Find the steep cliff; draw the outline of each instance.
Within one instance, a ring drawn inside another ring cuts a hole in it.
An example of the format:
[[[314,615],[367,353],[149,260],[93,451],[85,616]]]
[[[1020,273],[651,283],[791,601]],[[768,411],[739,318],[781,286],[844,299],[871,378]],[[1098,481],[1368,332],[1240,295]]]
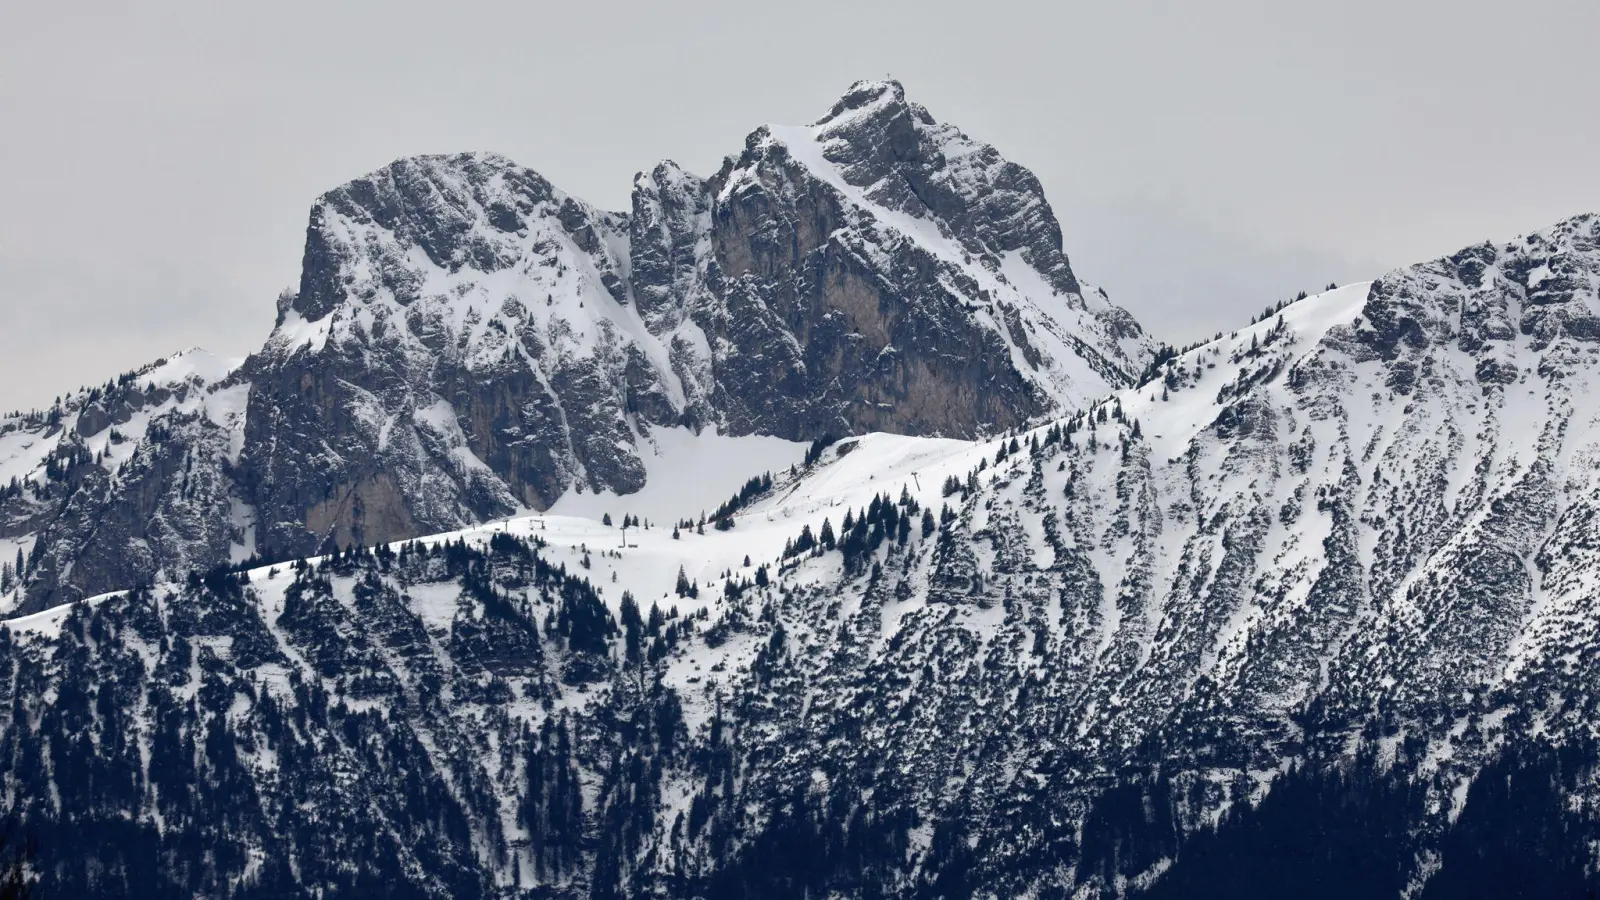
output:
[[[87,393],[71,394],[59,411],[0,426],[21,435],[6,468],[53,498],[50,504],[0,499],[4,539],[42,548],[46,568],[25,567],[25,605],[29,610],[226,559],[230,543],[271,558],[305,555],[324,547],[385,542],[547,508],[569,492],[635,493],[643,484],[663,428],[804,440],[874,431],[973,438],[1068,410],[1133,380],[1155,348],[1128,314],[1078,283],[1061,248],[1060,230],[1034,176],[906,100],[900,84],[858,83],[816,126],[759,128],[717,174],[705,181],[666,161],[636,178],[631,211],[604,213],[562,192],[536,173],[490,153],[403,159],[319,197],[310,214],[300,284],[280,296],[276,325],[262,348],[225,379],[190,392],[249,399],[242,416],[214,435],[165,440],[209,425],[184,419],[130,439],[152,463],[137,482],[45,470],[40,449],[59,440],[48,417],[78,430]],[[172,492],[179,459],[187,492],[206,491],[208,505],[168,511],[165,534],[147,533],[155,496]],[[222,538],[223,522],[250,540]]]

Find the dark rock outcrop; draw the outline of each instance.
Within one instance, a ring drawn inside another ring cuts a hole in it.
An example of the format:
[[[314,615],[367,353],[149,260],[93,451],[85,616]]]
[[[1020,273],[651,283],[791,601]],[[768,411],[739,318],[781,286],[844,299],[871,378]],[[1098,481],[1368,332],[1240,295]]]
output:
[[[56,485],[50,504],[0,501],[5,531],[52,561],[29,574],[28,609],[247,554],[284,557],[435,532],[549,506],[570,490],[636,492],[644,483],[652,429],[682,427],[804,440],[873,430],[972,438],[1070,409],[1133,379],[1153,347],[1129,315],[1079,284],[1062,250],[1060,230],[1034,176],[907,101],[897,82],[858,83],[816,126],[759,128],[713,178],[702,180],[666,161],[636,178],[631,211],[608,214],[565,194],[534,172],[488,153],[403,159],[323,195],[310,212],[300,284],[279,297],[277,323],[262,349],[229,376],[192,391],[244,391],[248,407],[222,430],[202,437],[206,422],[173,420],[156,435],[195,434],[181,447],[145,447],[140,458],[178,458],[192,475],[185,509],[158,509],[157,495],[172,491],[170,464],[141,469],[140,482],[84,476]],[[102,453],[114,413],[79,394],[60,412],[80,442]],[[213,493],[196,507],[197,482]],[[151,400],[152,417],[173,415]]]

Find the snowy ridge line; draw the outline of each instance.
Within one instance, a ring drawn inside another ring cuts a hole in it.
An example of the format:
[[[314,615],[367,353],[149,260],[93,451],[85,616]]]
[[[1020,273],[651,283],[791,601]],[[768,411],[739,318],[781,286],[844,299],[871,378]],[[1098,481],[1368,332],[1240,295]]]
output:
[[[116,385],[136,383],[143,388],[170,387],[194,381],[207,386],[219,384],[239,369],[245,361],[246,357],[220,357],[197,345],[108,378],[106,382]],[[26,410],[16,410],[0,416],[0,431],[17,422],[47,415],[50,411],[49,406]],[[106,383],[92,385],[82,385],[59,398],[67,406],[91,393],[105,387]]]
[[[816,532],[830,515],[836,528],[843,513],[865,507],[873,495],[887,491],[895,498],[903,485],[922,506],[942,504],[939,488],[946,476],[963,477],[1012,438],[1008,434],[981,443],[875,434],[840,441],[825,454],[826,462],[790,481],[782,470],[782,460],[796,461],[801,444],[773,441],[765,468],[782,477],[771,495],[734,514],[734,531],[682,536],[701,552],[685,552],[690,544],[657,546],[656,535],[632,528],[631,542],[650,534],[642,578],[618,582],[640,598],[656,595],[654,588],[672,581],[680,564],[698,581],[710,580],[724,569],[737,569],[745,556],[774,564],[783,545],[805,525]],[[581,558],[580,548],[608,549],[607,538],[618,538],[620,529],[599,525],[599,513],[644,515],[658,526],[650,530],[665,536],[679,518],[712,508],[733,490],[712,494],[709,489],[653,495],[572,494],[548,512],[509,516],[497,522],[412,538],[430,545],[464,538],[484,544],[495,531],[508,530],[519,537],[544,537],[553,552]],[[1164,447],[1182,447],[1214,419],[1216,411],[1199,391],[1187,390],[1166,410],[1151,403],[1150,386],[1113,392],[1089,404],[1090,410],[1119,402],[1130,419],[1163,410],[1162,421],[1178,420],[1180,427],[1163,426]],[[1348,319],[1366,294],[1365,282],[1306,298],[1283,309],[1284,320],[1305,344],[1314,344],[1329,326]],[[763,471],[762,465],[733,467],[736,458],[714,449],[725,444],[736,455],[750,439],[719,439],[714,432],[684,444],[674,430],[655,435],[671,444],[661,462],[661,477],[697,457],[710,457],[703,471]],[[1274,327],[1268,320],[1183,354],[1168,365],[1192,365],[1204,356],[1235,352]],[[16,628],[33,628],[33,623],[60,622],[46,612],[4,621]],[[1036,439],[1067,417],[1041,422],[1018,432],[1023,440]],[[698,487],[683,480],[655,477],[647,490],[659,494],[669,487]],[[293,563],[287,561],[244,571],[251,580]],[[325,557],[312,555],[303,561],[315,565]],[[87,598],[92,603],[125,590]],[[392,549],[408,541],[387,543]]]
[[[574,563],[589,554],[595,567],[591,579],[602,590],[608,583],[601,576],[616,572],[623,577],[616,592],[603,592],[614,607],[625,589],[644,600],[665,595],[681,565],[700,583],[711,583],[722,569],[741,569],[744,556],[775,565],[784,544],[805,525],[819,531],[825,518],[840,519],[845,511],[865,506],[875,494],[888,490],[897,495],[900,482],[878,481],[879,472],[903,475],[913,494],[936,498],[938,481],[981,456],[985,445],[945,439],[922,439],[891,435],[868,435],[843,442],[853,451],[801,473],[785,489],[782,499],[765,498],[733,514],[736,525],[731,531],[688,532],[675,541],[670,536],[676,516],[651,517],[653,528],[628,528],[628,548],[620,547],[623,528],[604,525],[596,518],[548,513],[531,513],[481,525],[385,544],[392,550],[410,542],[434,546],[463,539],[484,546],[495,533],[505,532],[525,539],[542,538],[552,562]],[[71,604],[23,616],[0,620],[0,624],[25,631],[46,632],[58,626]],[[313,566],[327,559],[325,554],[257,566],[238,572],[253,583],[301,562]],[[600,557],[601,551],[643,551],[625,554],[638,561],[632,565]],[[629,498],[625,496],[590,500],[616,508],[619,521]],[[128,592],[124,588],[76,602],[91,604]],[[913,473],[919,473],[928,488],[916,489]],[[155,588],[173,590],[181,583],[163,582]],[[679,599],[678,605],[698,608]]]

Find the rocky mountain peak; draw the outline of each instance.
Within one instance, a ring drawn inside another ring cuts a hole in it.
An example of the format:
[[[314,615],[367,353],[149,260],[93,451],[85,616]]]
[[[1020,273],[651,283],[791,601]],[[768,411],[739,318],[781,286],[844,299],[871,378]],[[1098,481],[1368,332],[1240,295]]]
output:
[[[825,116],[815,122],[818,127],[852,118],[854,114],[866,109],[889,106],[907,108],[904,87],[897,79],[881,80],[859,80],[851,85]]]
[[[908,101],[899,82],[858,82],[812,130],[812,138],[821,145],[823,157],[838,167],[842,180],[862,190],[869,199],[895,211],[946,226],[968,252],[990,259],[1010,251],[1025,251],[1029,264],[1040,270],[1052,287],[1067,295],[1082,292],[1063,251],[1059,225],[1036,177],[1027,169],[1005,159],[994,147],[968,137],[954,126],[937,121],[926,108]]]
[[[1600,344],[1600,305],[1596,305],[1600,285],[1600,217],[1588,213],[1507,242],[1477,244],[1440,259],[1388,273],[1376,281],[1351,338],[1362,354],[1389,360],[1395,386],[1408,390],[1422,360],[1452,346],[1478,359],[1478,380],[1487,387],[1508,384],[1521,374],[1518,353],[1563,356],[1571,349],[1559,339],[1569,338],[1581,345]]]
[[[878,308],[893,316],[897,302],[916,296],[916,315],[935,319],[944,307],[952,319],[984,320],[998,341],[987,354],[1008,356],[1017,379],[1015,401],[1039,410],[1077,406],[1078,398],[1129,382],[1154,348],[1132,317],[1079,283],[1063,250],[1060,227],[1036,177],[989,146],[934,118],[926,109],[908,101],[898,82],[858,82],[815,126],[768,125],[752,133],[741,156],[730,158],[709,184],[716,195],[718,224],[733,233],[749,231],[751,241],[718,246],[726,277],[764,279],[774,268],[791,267],[810,257],[840,254],[840,265],[872,271],[871,280],[894,285],[894,298]],[[971,427],[932,426],[942,434],[975,433]],[[882,333],[881,326],[866,320],[860,334]],[[891,262],[915,259],[916,275]],[[1003,415],[986,420],[996,425],[1015,420]]]
[[[1062,250],[1059,228],[1033,174],[908,101],[898,82],[861,82],[817,125],[758,128],[741,154],[705,180],[666,160],[637,176],[628,212],[598,210],[501,155],[470,153],[405,157],[321,195],[309,211],[300,284],[278,296],[277,323],[262,348],[229,377],[228,416],[186,427],[203,449],[167,447],[183,465],[176,485],[155,484],[174,470],[165,462],[139,490],[193,507],[190,467],[209,466],[208,515],[228,523],[192,554],[138,536],[144,522],[122,522],[131,544],[96,541],[92,526],[120,503],[118,484],[74,474],[57,491],[83,491],[74,519],[45,534],[38,525],[62,506],[32,505],[14,533],[51,544],[55,576],[35,579],[31,603],[49,603],[127,583],[128,575],[225,555],[289,555],[443,531],[554,504],[569,492],[628,494],[642,489],[663,428],[806,440],[872,431],[974,438],[1079,407],[1141,372],[1154,346],[1127,314],[1078,282]],[[207,531],[173,511],[174,533]],[[153,426],[152,443],[181,432]]]
[[[522,240],[536,221],[553,220],[584,253],[601,253],[601,238],[597,232],[610,217],[557,190],[539,174],[494,153],[463,153],[407,157],[326,193],[313,204],[308,224],[301,282],[292,307],[304,320],[316,321],[347,300],[367,301],[384,291],[403,306],[419,298],[424,268],[433,267],[452,274],[467,269],[488,273],[509,269],[528,255]]]

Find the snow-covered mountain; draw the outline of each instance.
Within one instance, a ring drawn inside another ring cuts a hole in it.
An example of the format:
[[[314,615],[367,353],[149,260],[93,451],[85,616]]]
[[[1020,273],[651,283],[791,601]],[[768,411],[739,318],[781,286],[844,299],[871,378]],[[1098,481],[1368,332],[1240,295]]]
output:
[[[1600,582],[1593,576],[1600,420],[1591,402],[1600,364],[1600,217],[1584,216],[1504,245],[1487,245],[1298,301],[1218,341],[1164,359],[1146,382],[1110,392],[1084,409],[979,441],[876,433],[808,446],[765,445],[762,474],[718,506],[689,492],[592,498],[613,524],[554,509],[380,549],[119,593],[7,622],[0,682],[7,704],[5,785],[17,816],[61,847],[49,875],[59,890],[111,892],[145,877],[177,894],[273,895],[383,885],[424,896],[1353,897],[1579,896],[1594,884],[1600,827]],[[179,864],[203,846],[206,866]]]
[[[141,583],[158,574],[173,577],[250,555],[250,522],[230,472],[242,453],[248,386],[232,376],[242,361],[218,358],[201,350],[188,350],[98,386],[71,393],[49,410],[0,418],[0,609],[15,610],[31,587],[45,597],[54,596],[58,587],[75,583],[106,586]]]
[[[21,600],[29,610],[230,558],[227,550],[285,559],[330,547],[391,541],[547,508],[569,494],[638,492],[676,429],[802,441],[874,431],[971,438],[1068,411],[1138,376],[1156,348],[1128,314],[1076,279],[1062,250],[1059,227],[1033,174],[909,102],[897,82],[862,82],[813,127],[764,126],[715,174],[703,180],[666,161],[636,179],[631,211],[606,213],[565,194],[536,173],[490,153],[408,158],[327,193],[311,209],[300,285],[280,295],[276,325],[260,351],[201,391],[247,401],[243,416],[201,446],[156,446],[189,425],[157,428],[145,455],[178,454],[185,476],[214,490],[189,518],[168,513],[171,533],[197,536],[187,544],[144,532],[157,496],[172,493],[170,466],[136,485],[94,474],[72,433],[93,444],[95,418],[77,419],[79,401],[2,427],[0,461],[32,499],[0,500],[0,539],[39,548]],[[76,515],[57,516],[63,496]]]

